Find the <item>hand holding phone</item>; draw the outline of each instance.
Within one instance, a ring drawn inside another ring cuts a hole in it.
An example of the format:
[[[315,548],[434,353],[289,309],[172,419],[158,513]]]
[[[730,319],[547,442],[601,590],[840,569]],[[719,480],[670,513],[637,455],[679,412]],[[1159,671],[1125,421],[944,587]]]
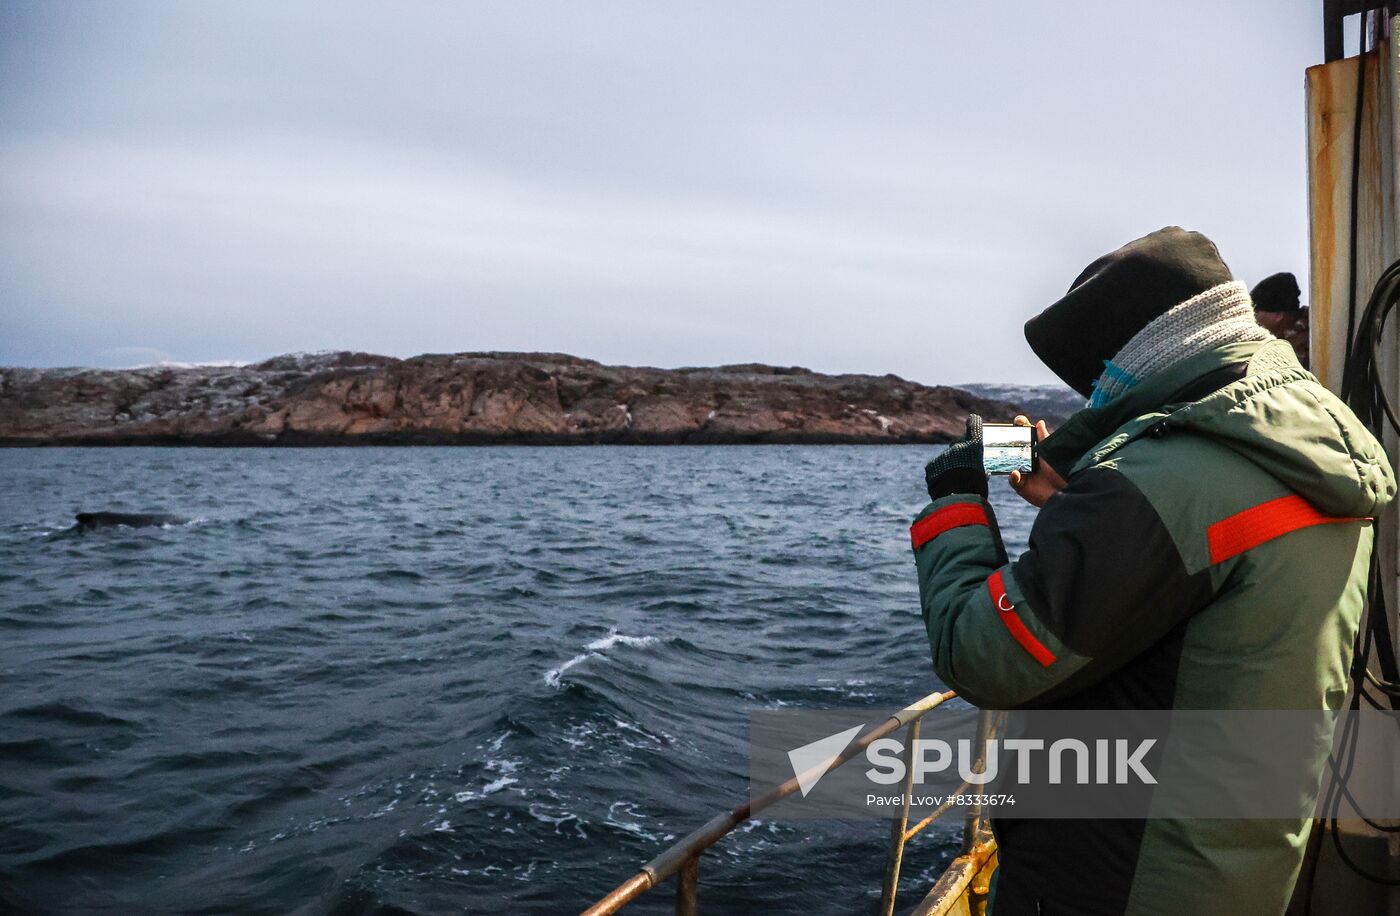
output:
[[[1065,482],[1049,463],[1037,459],[1036,468],[1027,474],[1018,470],[1011,473],[1009,479],[1010,486],[1024,499],[1033,506],[1040,508],[1055,494],[1066,487]],[[1040,440],[1047,438],[1050,432],[1044,421],[1037,421],[1033,426],[1029,419],[1022,414],[1015,418],[1015,425],[1034,429],[1037,446]]]

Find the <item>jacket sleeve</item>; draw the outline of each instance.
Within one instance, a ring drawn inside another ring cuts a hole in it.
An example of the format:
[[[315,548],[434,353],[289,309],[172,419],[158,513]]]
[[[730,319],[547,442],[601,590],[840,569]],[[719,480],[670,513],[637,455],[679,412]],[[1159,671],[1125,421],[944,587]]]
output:
[[[1128,479],[1112,468],[1096,467],[1074,474],[1066,488],[1046,502],[1032,528],[1028,551],[1009,563],[989,502],[976,496],[949,496],[928,505],[910,527],[919,580],[922,612],[938,676],[968,701],[985,708],[1012,708],[1029,704],[1071,678],[1082,687],[1109,674],[1166,635],[1174,626],[1210,601],[1209,573],[1188,574],[1173,539],[1152,505]]]

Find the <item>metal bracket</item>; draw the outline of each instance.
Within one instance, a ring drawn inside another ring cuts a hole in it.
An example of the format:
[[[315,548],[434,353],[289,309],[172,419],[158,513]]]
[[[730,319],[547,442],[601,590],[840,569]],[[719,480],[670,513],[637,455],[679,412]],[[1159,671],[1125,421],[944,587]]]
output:
[[[1344,57],[1344,19],[1349,16],[1393,5],[1400,9],[1400,3],[1395,3],[1391,0],[1323,0],[1324,61],[1329,62]],[[1390,16],[1382,16],[1378,27],[1383,29]]]

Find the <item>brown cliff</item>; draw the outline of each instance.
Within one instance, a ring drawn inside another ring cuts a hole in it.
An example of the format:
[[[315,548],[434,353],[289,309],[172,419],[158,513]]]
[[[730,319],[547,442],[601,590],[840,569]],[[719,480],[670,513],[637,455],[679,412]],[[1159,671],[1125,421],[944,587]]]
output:
[[[279,357],[245,367],[154,367],[124,370],[0,368],[0,445],[84,444],[289,445],[343,444],[834,443],[945,442],[961,433],[964,415],[975,410],[988,419],[1009,420],[1013,406],[953,388],[924,386],[892,376],[824,375],[804,369],[749,365],[673,369],[614,367],[567,355],[528,353],[471,353],[421,356],[404,360],[368,354],[343,352]]]

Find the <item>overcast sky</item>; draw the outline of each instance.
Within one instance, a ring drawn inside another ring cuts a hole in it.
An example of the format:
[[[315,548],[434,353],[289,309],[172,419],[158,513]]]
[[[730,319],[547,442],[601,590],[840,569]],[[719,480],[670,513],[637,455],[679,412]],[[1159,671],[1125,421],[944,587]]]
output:
[[[831,371],[892,372],[925,382],[1049,380],[1024,343],[1020,327],[1101,253],[1168,223],[1198,229],[1215,239],[1238,277],[1250,283],[1278,269],[1307,274],[1303,68],[1321,61],[1320,2],[834,2],[274,3],[4,2],[0,7],[0,365],[126,365],[161,361],[253,360],[288,351],[356,349],[396,355],[489,349],[562,351],[618,363],[670,366],[758,361]]]

